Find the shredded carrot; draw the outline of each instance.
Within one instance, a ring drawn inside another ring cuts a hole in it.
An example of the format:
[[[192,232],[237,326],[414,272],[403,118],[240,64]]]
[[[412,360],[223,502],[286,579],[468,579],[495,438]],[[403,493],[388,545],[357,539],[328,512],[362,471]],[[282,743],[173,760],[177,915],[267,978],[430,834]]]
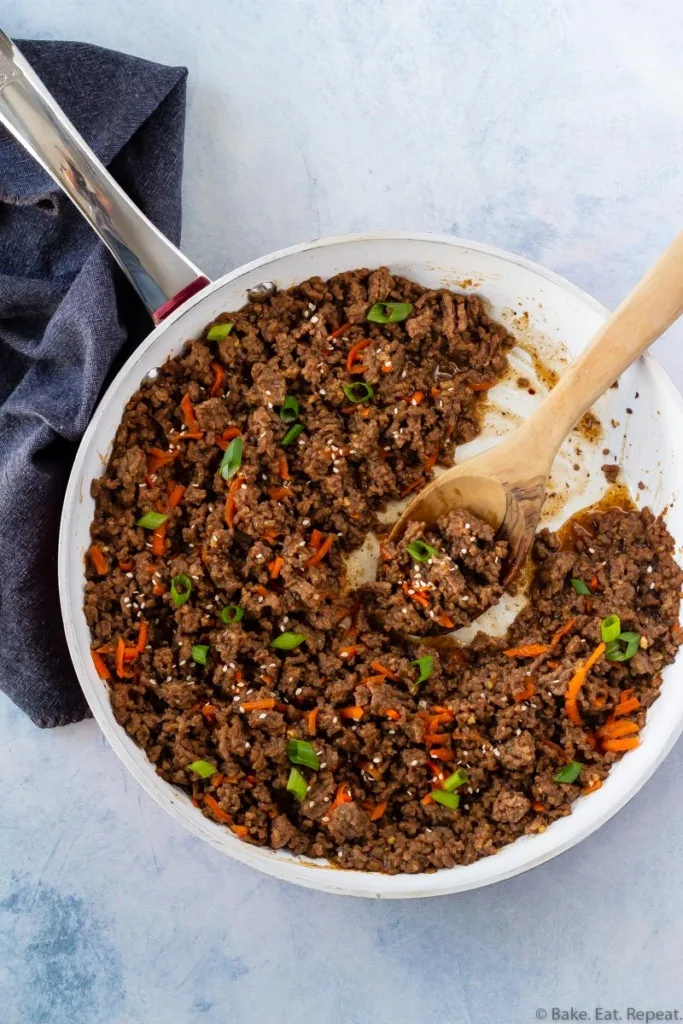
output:
[[[434,452],[426,459],[424,467],[425,469],[425,473],[431,473],[435,467],[437,459],[438,452]]]
[[[455,753],[451,750],[447,748],[432,748],[430,752],[430,757],[436,757],[443,761],[452,761],[455,757]]]
[[[625,702],[632,698],[635,694],[635,688],[628,688],[620,693],[619,699],[619,703]]]
[[[423,588],[415,588],[410,586],[408,582],[404,582],[403,587],[404,593],[412,599],[416,603],[426,608],[430,608],[430,602],[426,594],[429,592]]]
[[[641,703],[637,697],[633,697],[624,701],[623,699],[616,707],[614,711],[614,717],[620,717],[630,713],[641,707]]]
[[[155,585],[152,589],[152,593],[156,596],[160,596],[165,593],[167,588],[164,584],[159,583]]]
[[[598,590],[600,585],[597,575],[593,575],[589,581],[588,585],[590,590],[594,592]]]
[[[593,666],[602,656],[607,648],[604,642],[599,644],[587,660],[575,673],[568,683],[565,695],[565,711],[571,722],[576,725],[581,725],[581,717],[578,709],[577,698],[588,673]]]
[[[434,802],[431,793],[427,793],[423,798],[422,797],[420,803],[426,806]]]
[[[384,814],[387,808],[388,803],[385,799],[376,804],[370,813],[369,817],[371,821],[375,821],[381,818]]]
[[[139,656],[139,652],[136,646],[135,647],[127,646],[127,644],[124,648],[124,655],[123,653],[124,662],[134,661]]]
[[[147,467],[148,479],[162,467],[171,463],[180,456],[178,452],[165,452],[158,448],[152,447],[147,457]]]
[[[268,567],[271,579],[275,579],[279,576],[284,564],[284,559],[280,556],[277,557],[268,563]]]
[[[614,738],[618,738],[629,735],[636,734],[640,731],[639,727],[636,723],[625,720],[610,722],[597,731],[597,737]]]
[[[203,431],[199,429],[194,430],[187,430],[178,434],[173,435],[172,440],[175,442],[182,440],[202,439],[204,435]]]
[[[441,784],[446,780],[446,776],[442,767],[429,760],[428,765],[438,783]]]
[[[599,694],[593,701],[591,706],[597,710],[601,710],[605,706],[606,702],[606,696],[603,694]]]
[[[277,538],[280,534],[275,528],[271,528],[266,530],[262,536],[265,541],[269,543],[274,543]]]
[[[604,750],[610,752],[615,752],[624,751],[637,748],[640,744],[639,736],[627,736],[629,737],[612,738],[606,739],[602,745]]]
[[[376,781],[382,781],[382,772],[370,761],[365,760],[360,762],[359,761],[359,766],[363,772],[369,775]]]
[[[314,551],[318,549],[322,543],[324,539],[325,535],[320,531],[316,528],[314,528],[311,535],[308,545]]]
[[[307,731],[310,736],[315,736],[317,728],[317,720],[319,712],[319,708],[315,708],[306,714],[306,721]]]
[[[282,480],[291,480],[291,474],[290,474],[286,456],[284,452],[278,452],[278,469],[279,475]]]
[[[99,677],[106,680],[111,678],[111,674],[109,669],[101,655],[97,651],[93,650],[91,653],[92,659]]]
[[[111,644],[104,644],[96,649],[97,653],[102,654],[113,654],[113,649]]]
[[[139,625],[137,642],[136,646],[139,653],[142,653],[147,645],[148,637],[148,626],[145,619],[141,619]]]
[[[115,652],[115,664],[116,674],[121,678],[131,678],[132,673],[125,669],[124,664],[124,660],[126,647],[122,636],[119,635],[116,645]]]
[[[180,403],[180,407],[183,419],[188,429],[192,431],[196,430],[199,425],[189,393],[186,393]]]
[[[223,810],[213,796],[205,793],[203,796],[204,803],[209,808],[216,819],[220,822],[226,824],[232,824],[232,817]]]
[[[167,500],[167,509],[177,507],[182,499],[185,492],[185,487],[177,482],[171,488]]]
[[[126,572],[133,570],[134,566],[134,562],[131,558],[127,560],[118,560],[118,567],[121,571]]]
[[[259,596],[266,597],[269,593],[268,589],[262,585],[255,585],[254,589]]]
[[[541,803],[535,800],[531,800],[531,808],[537,813],[541,813],[545,811],[545,806]]]
[[[309,566],[313,566],[319,564],[324,558],[332,546],[334,539],[333,535],[329,534],[315,552],[313,556],[307,560],[306,564]]]
[[[335,797],[329,809],[330,812],[334,811],[339,806],[345,803],[352,802],[352,796],[349,785],[347,783],[343,783],[338,786]]]
[[[393,368],[393,364],[391,360],[387,360],[382,363],[381,369],[383,373],[389,373]]]
[[[239,474],[234,477],[229,487],[228,494],[226,500],[226,507],[225,514],[226,524],[232,529],[234,526],[234,521],[237,510],[236,500],[235,496],[241,484],[241,478]]]
[[[511,658],[534,658],[546,653],[549,649],[547,645],[541,644],[527,644],[505,650],[503,654]]]
[[[214,378],[210,390],[210,396],[214,396],[218,395],[222,387],[225,375],[225,372],[221,364],[216,361],[212,361],[210,364],[214,374]]]
[[[352,658],[358,655],[360,647],[356,645],[350,645],[352,646],[343,647],[339,649],[339,656],[345,660]]]
[[[472,391],[477,392],[482,392],[487,390],[491,388],[495,385],[496,381],[485,381],[481,382],[468,382],[468,386]]]
[[[596,791],[602,787],[602,780],[598,779],[584,787],[581,791],[582,795],[588,795]]]
[[[207,702],[201,708],[201,713],[209,725],[215,725],[217,720],[215,707],[211,704]]]
[[[246,837],[248,834],[248,828],[243,825],[232,825],[231,827],[233,832],[240,838]]]
[[[446,629],[454,629],[454,623],[452,619],[444,613],[437,615],[435,621],[441,626]]]
[[[451,737],[449,734],[441,733],[436,733],[426,732],[424,735],[424,742],[427,747],[446,745],[451,742]]]
[[[220,787],[223,783],[225,777],[222,773],[218,773],[210,777],[210,785],[216,789]]]
[[[386,676],[394,681],[400,680],[398,674],[388,669],[378,661],[371,661],[371,668],[380,674]]]
[[[96,572],[100,575],[105,575],[109,570],[109,565],[102,551],[98,545],[91,545],[88,551],[89,558]]]
[[[270,488],[268,492],[270,499],[278,501],[290,497],[292,493],[291,489],[284,487]]]
[[[546,738],[542,738],[538,741],[550,750],[551,750],[558,756],[565,760],[569,760],[568,756],[561,746]]]
[[[155,557],[161,557],[164,555],[166,546],[165,541],[167,529],[167,523],[164,522],[152,532],[152,552]]]
[[[225,451],[230,441],[241,435],[241,431],[237,426],[231,425],[224,430],[215,440],[216,445],[222,450]]]
[[[268,710],[274,708],[276,703],[275,698],[265,698],[256,700],[244,702],[241,706],[244,711]]]
[[[335,339],[341,336],[345,331],[351,327],[351,323],[345,323],[336,329],[328,335],[328,339]]]
[[[393,709],[386,709],[385,712],[386,716],[392,721],[396,722],[400,720],[400,716],[399,712]]]
[[[362,364],[357,365],[360,353],[371,344],[371,339],[362,339],[351,347],[347,356],[346,363],[346,368],[349,373],[360,373],[364,372],[365,368]]]
[[[346,720],[351,720],[358,721],[364,716],[364,709],[359,706],[350,706],[339,709],[339,717]]]
[[[404,488],[401,492],[401,496],[405,496],[415,490],[422,485],[423,481],[420,477]]]
[[[372,686],[385,681],[387,677],[383,675],[376,675],[363,677],[359,682],[359,685]]]
[[[423,401],[425,396],[423,392],[418,390],[414,392],[408,397],[407,401],[411,404],[415,406],[419,405]]]
[[[550,648],[554,649],[562,638],[570,632],[574,626],[577,618],[572,618],[554,634],[551,640]]]
[[[535,687],[532,681],[529,681],[525,688],[512,694],[513,700],[516,702],[521,702],[527,700],[535,695]]]

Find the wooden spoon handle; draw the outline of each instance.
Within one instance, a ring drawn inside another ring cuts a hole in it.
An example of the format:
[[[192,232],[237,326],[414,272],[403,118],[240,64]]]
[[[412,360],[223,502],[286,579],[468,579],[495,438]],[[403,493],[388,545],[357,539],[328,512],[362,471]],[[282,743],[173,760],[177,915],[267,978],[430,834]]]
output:
[[[664,253],[611,315],[573,366],[564,374],[550,394],[521,428],[534,448],[538,463],[548,469],[560,445],[579,419],[615,381],[683,312],[683,232],[681,232]]]

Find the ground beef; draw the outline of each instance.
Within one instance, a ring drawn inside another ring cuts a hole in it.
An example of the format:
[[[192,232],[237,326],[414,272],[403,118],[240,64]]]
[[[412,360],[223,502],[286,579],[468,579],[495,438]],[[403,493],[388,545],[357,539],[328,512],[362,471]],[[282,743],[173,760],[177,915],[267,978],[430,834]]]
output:
[[[248,841],[362,870],[421,872],[474,861],[568,813],[576,796],[599,785],[622,752],[609,734],[613,714],[637,731],[659,689],[662,668],[675,657],[681,573],[672,557],[673,543],[663,522],[646,510],[597,508],[556,535],[541,531],[534,546],[535,573],[528,601],[504,640],[479,635],[466,649],[439,650],[400,642],[370,625],[367,606],[344,580],[344,556],[361,543],[386,503],[421,487],[437,461],[450,461],[454,446],[477,434],[480,395],[505,372],[509,335],[489,319],[478,297],[425,289],[379,268],[314,279],[226,315],[143,385],[128,403],[105,474],[91,485],[96,504],[84,599],[95,664],[108,683],[115,718],[148,755],[162,779],[185,789],[202,811]],[[565,696],[568,682],[600,641],[600,619],[618,613],[623,629],[642,636],[637,655],[624,663],[598,657],[568,714]],[[311,743],[319,768],[297,765],[308,789],[302,801],[289,791],[291,738]],[[370,305],[384,301],[411,304],[407,320],[381,324],[366,319]],[[460,803],[456,810],[430,796],[456,770]],[[582,765],[575,783],[558,781],[557,772],[573,759]],[[167,517],[151,530],[136,524],[146,512]],[[199,760],[211,766],[206,778],[190,766]],[[293,425],[304,429],[282,447]]]
[[[383,545],[377,583],[366,588],[365,593],[387,628],[419,636],[436,635],[468,624],[502,596],[501,579],[508,546],[506,541],[495,536],[495,531],[479,518],[461,509],[456,509],[429,526],[419,522],[411,522],[400,539]]]

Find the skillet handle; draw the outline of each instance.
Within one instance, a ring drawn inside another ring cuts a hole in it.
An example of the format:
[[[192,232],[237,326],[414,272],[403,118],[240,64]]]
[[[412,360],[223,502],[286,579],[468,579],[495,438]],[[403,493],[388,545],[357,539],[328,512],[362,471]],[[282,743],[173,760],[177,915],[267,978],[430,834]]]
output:
[[[210,282],[136,207],[111,176],[56,103],[12,41],[0,29],[0,121],[63,189],[108,248],[129,279],[157,324],[175,309]]]

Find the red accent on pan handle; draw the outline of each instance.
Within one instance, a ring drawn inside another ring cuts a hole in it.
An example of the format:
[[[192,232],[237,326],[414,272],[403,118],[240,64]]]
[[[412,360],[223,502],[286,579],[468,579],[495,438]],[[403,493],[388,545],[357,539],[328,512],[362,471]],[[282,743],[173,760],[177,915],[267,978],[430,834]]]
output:
[[[190,283],[169,299],[153,312],[152,316],[155,324],[157,325],[188,300],[194,295],[211,283],[209,279],[204,276],[200,276]]]

